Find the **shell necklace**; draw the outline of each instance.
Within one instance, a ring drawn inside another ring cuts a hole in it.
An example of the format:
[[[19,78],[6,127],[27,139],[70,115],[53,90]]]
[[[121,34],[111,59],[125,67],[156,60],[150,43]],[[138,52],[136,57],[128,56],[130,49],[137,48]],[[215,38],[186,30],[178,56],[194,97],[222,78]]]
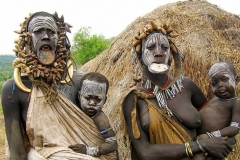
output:
[[[168,78],[165,84],[162,88],[147,78],[145,78],[145,85],[144,82],[141,82],[141,86],[144,91],[150,94],[154,94],[154,95],[156,98],[160,108],[165,110],[166,114],[170,116],[171,117],[174,115],[167,105],[167,100],[169,99],[173,99],[180,91],[181,93],[183,88],[184,88],[182,84],[183,77],[181,74],[180,76],[174,84],[168,88],[165,88],[169,82],[169,76],[167,75]],[[154,89],[153,92],[148,91],[148,89],[152,88],[152,84],[154,85]]]

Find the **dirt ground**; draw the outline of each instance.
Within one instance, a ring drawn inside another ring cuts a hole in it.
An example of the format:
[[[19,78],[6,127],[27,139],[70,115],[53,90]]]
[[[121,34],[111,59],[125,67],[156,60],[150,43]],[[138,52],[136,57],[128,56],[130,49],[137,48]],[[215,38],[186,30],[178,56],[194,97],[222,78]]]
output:
[[[3,115],[0,115],[0,160],[8,160],[8,159],[5,155],[5,129],[4,125],[5,127],[4,123],[4,119]]]

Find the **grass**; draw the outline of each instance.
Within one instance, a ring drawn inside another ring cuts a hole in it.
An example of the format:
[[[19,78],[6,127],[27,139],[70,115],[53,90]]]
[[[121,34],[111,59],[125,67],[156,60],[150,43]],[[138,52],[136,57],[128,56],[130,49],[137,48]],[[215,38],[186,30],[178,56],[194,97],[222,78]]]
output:
[[[1,104],[0,107],[0,115],[3,115],[3,110]]]

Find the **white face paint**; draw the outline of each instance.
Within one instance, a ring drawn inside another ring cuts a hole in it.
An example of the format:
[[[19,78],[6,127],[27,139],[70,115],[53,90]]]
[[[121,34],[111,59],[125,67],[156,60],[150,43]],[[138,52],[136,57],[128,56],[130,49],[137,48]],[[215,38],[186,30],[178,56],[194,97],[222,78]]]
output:
[[[235,90],[236,86],[236,83],[235,76],[232,72],[228,66],[228,64],[224,62],[220,63],[216,63],[210,68],[209,73],[210,81],[211,79],[211,82],[214,77],[215,76],[219,74],[224,75],[224,76],[229,78],[229,83]],[[212,86],[212,88],[214,92],[214,88]]]
[[[58,39],[57,30],[57,26],[55,20],[51,17],[39,16],[35,16],[37,17],[32,18],[30,22],[29,21],[28,30],[31,34],[32,32],[32,39],[34,48],[36,49],[37,43],[43,38],[48,38],[52,40],[54,44],[54,46],[57,46]],[[40,38],[38,34],[34,34],[41,31],[44,30],[51,32],[48,34],[40,35]]]
[[[166,36],[161,33],[155,33],[153,34],[148,36],[146,41],[142,45],[142,59],[144,64],[148,67],[150,72],[155,73],[160,73],[165,72],[169,69],[168,62],[170,54],[170,49],[169,42]]]
[[[101,83],[93,81],[87,79],[83,81],[83,82],[80,94],[80,101],[82,110],[87,114],[87,115],[92,116],[98,113],[102,108],[105,102],[106,98],[106,87],[107,87],[106,83]]]

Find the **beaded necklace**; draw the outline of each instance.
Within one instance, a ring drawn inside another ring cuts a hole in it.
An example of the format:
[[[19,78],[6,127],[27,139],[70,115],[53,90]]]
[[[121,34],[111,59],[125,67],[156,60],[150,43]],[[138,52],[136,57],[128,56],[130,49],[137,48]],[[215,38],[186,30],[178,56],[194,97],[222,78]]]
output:
[[[219,100],[223,101],[227,101],[232,100],[238,98],[236,97],[232,97],[234,98],[224,99],[219,98]]]
[[[144,86],[143,85],[143,81],[141,84],[142,89],[146,92],[152,94],[154,94],[156,98],[160,108],[166,110],[166,114],[168,114],[171,118],[173,115],[172,111],[168,108],[167,104],[167,100],[169,99],[173,99],[180,91],[181,93],[183,88],[184,88],[182,84],[183,76],[180,76],[174,84],[168,88],[165,88],[169,82],[169,77],[163,88],[160,87],[147,78],[146,78]],[[154,89],[153,92],[149,92],[148,89],[151,88],[152,88],[152,84],[154,85]]]

